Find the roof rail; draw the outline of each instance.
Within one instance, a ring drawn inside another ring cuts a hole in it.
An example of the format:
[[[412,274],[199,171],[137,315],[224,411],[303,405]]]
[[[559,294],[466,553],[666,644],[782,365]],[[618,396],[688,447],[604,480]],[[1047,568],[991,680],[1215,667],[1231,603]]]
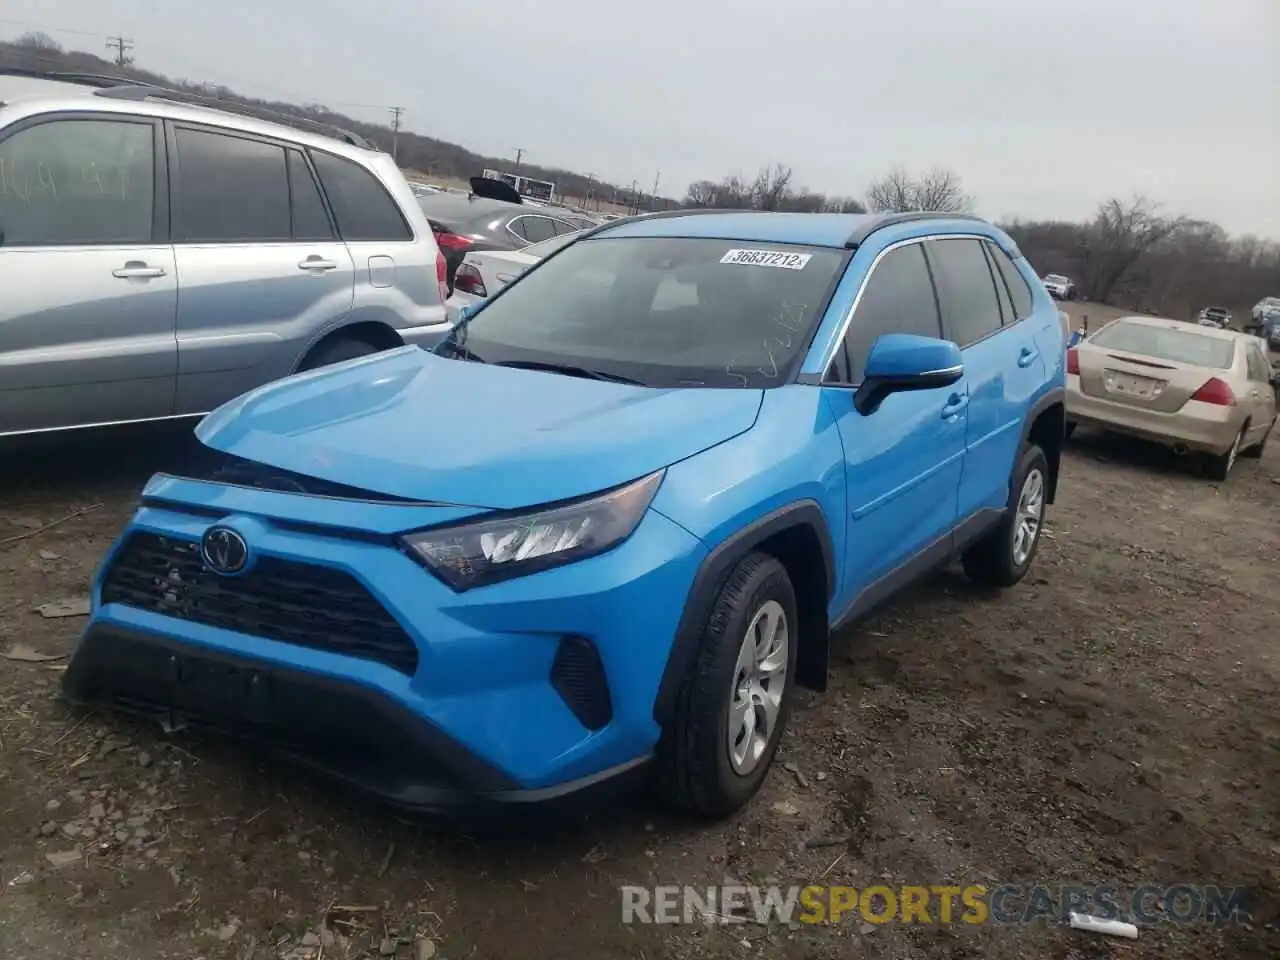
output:
[[[83,72],[65,71],[52,71],[21,68],[0,68],[0,76],[11,76],[67,83],[103,88],[117,87],[123,85],[149,85],[144,82],[124,77]]]
[[[849,236],[844,245],[847,249],[853,249],[865,242],[872,233],[887,227],[916,221],[944,219],[986,222],[983,218],[972,214],[934,211],[909,211],[873,215],[869,221],[860,226]]]
[[[106,98],[124,100],[160,99],[177,103],[201,106],[318,133],[341,140],[351,145],[367,149],[377,149],[368,140],[355,133],[335,125],[222,98],[131,81],[118,81],[117,85],[107,85],[95,91],[95,95]]]

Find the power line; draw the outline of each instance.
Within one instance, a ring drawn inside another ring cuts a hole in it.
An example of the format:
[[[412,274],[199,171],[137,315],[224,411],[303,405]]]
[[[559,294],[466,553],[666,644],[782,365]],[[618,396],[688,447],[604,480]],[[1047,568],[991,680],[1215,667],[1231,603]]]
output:
[[[126,67],[132,65],[135,59],[127,54],[134,46],[133,38],[127,38],[122,35],[107,38],[106,48],[116,50],[115,60],[117,67]]]

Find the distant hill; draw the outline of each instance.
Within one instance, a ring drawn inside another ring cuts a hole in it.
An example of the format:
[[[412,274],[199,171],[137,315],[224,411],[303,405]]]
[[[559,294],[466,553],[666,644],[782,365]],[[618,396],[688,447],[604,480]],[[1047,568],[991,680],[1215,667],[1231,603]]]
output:
[[[64,50],[44,34],[32,34],[13,42],[0,42],[0,69],[22,69],[55,72],[77,72],[111,76],[197,92],[226,100],[266,108],[285,115],[327,122],[357,133],[389,152],[393,133],[388,126],[362,122],[318,104],[297,104],[246,97],[222,85],[183,83],[136,66],[120,67],[113,62],[83,51]],[[464,179],[480,174],[485,167],[510,171],[513,165],[510,159],[483,156],[458,145],[401,129],[398,137],[397,158],[402,167],[432,177]],[[642,195],[631,197],[630,189],[595,181],[575,172],[523,163],[520,174],[555,182],[560,196],[584,201],[589,195],[600,200],[629,205],[637,201],[641,210],[679,205],[674,201]]]

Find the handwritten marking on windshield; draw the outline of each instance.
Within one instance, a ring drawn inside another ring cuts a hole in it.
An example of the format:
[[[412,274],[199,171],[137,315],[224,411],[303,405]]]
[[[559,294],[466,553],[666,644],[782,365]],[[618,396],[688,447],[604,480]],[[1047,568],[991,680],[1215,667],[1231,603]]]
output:
[[[805,323],[805,318],[808,308],[807,304],[784,301],[780,306],[779,313],[771,318],[771,322],[779,326],[782,331],[760,340],[766,359],[754,366],[739,366],[739,354],[735,354],[724,369],[725,374],[741,381],[741,386],[748,386],[750,381],[744,370],[771,379],[777,379],[780,375],[780,369],[775,350],[775,345],[789,351],[795,342],[793,335],[801,332]]]

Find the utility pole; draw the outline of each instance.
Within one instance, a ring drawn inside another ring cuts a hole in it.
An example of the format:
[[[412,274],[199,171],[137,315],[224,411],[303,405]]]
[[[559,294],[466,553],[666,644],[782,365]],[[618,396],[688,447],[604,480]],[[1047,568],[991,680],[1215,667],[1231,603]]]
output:
[[[109,37],[105,46],[108,50],[115,49],[115,62],[117,66],[122,68],[130,66],[134,62],[134,58],[128,55],[128,51],[132,49],[134,45],[133,39],[120,35]]]
[[[517,148],[516,153],[514,173],[518,174],[520,169],[522,158],[524,152],[523,148]]]
[[[660,180],[660,170],[655,174],[655,178],[651,196],[651,204],[656,206],[658,185]]]
[[[399,106],[394,106],[389,108],[391,119],[391,126],[393,134],[392,153],[394,161],[397,157],[398,139],[398,133],[401,127],[401,120],[404,108]]]

